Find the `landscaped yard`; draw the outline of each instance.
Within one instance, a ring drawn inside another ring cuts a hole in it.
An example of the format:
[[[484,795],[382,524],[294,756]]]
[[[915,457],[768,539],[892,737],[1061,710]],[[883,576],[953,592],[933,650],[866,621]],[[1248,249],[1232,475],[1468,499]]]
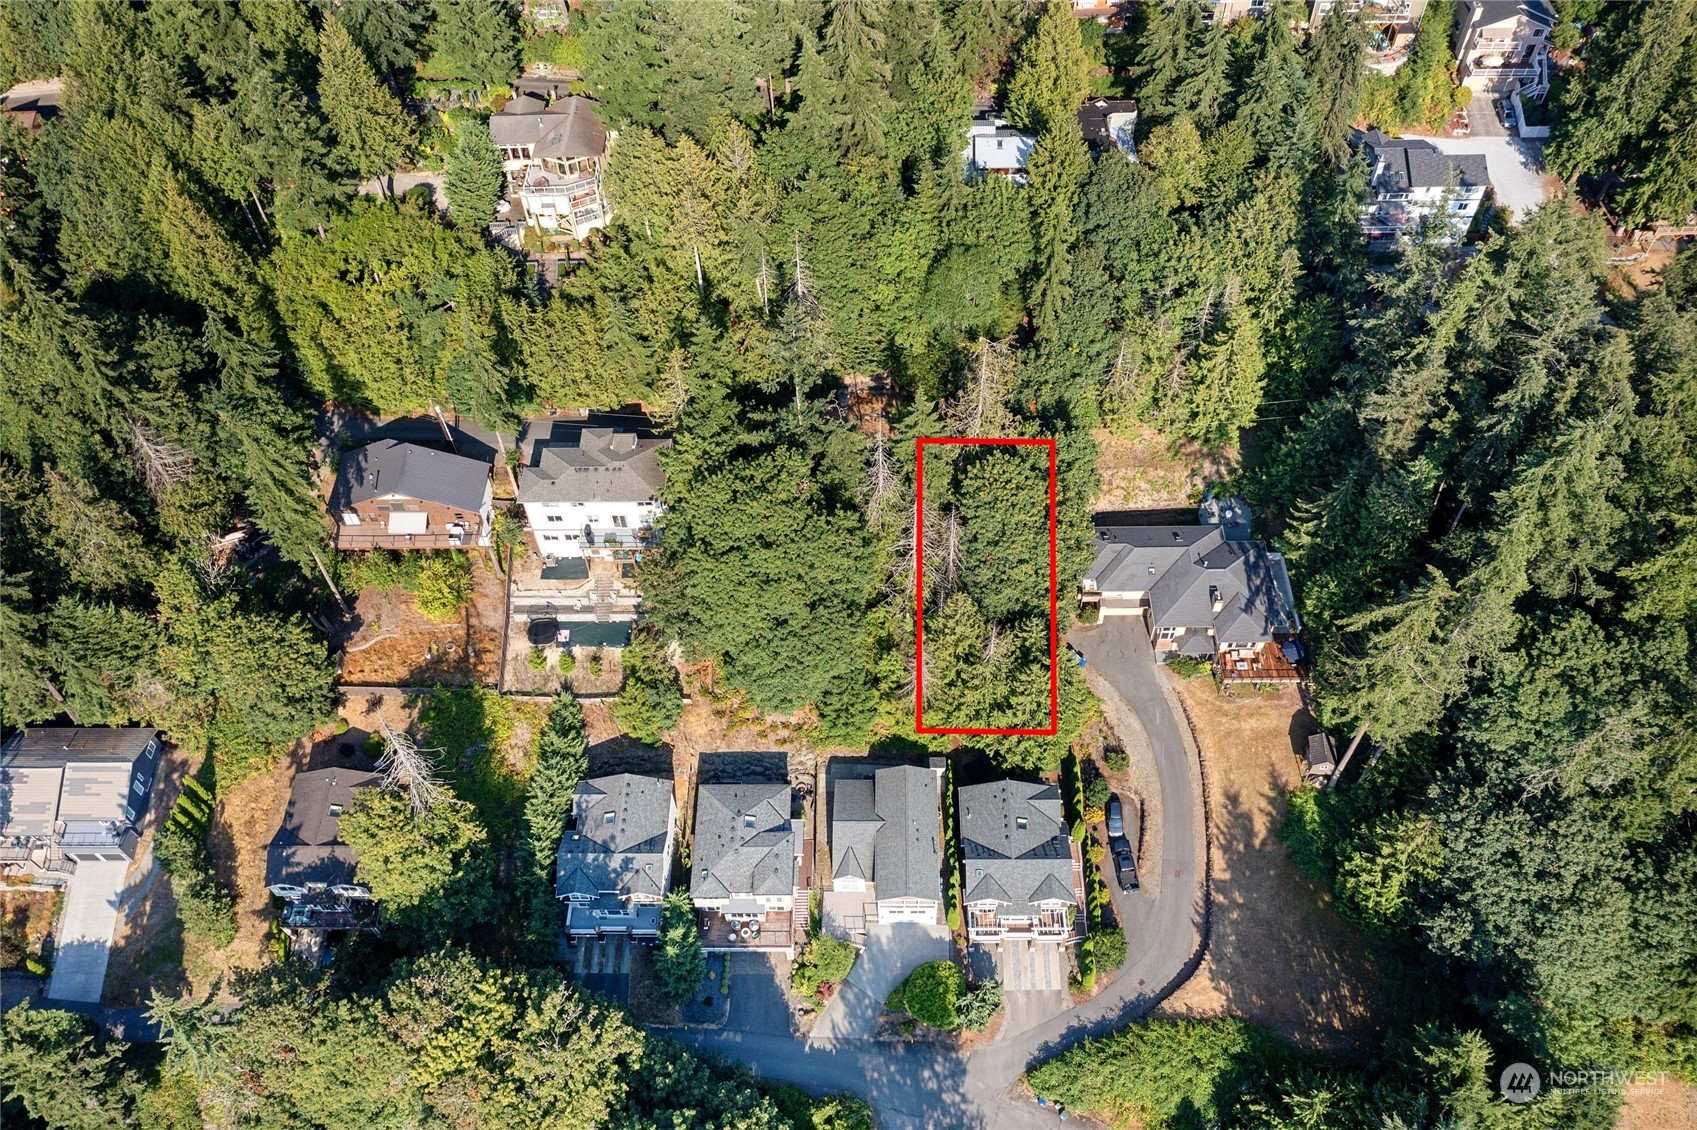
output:
[[[1212,842],[1213,912],[1210,948],[1201,968],[1156,1014],[1164,1018],[1239,1015],[1307,1048],[1340,1048],[1369,1042],[1375,1027],[1376,981],[1370,944],[1331,909],[1329,893],[1297,871],[1277,833],[1285,814],[1287,792],[1301,781],[1295,743],[1314,729],[1294,689],[1221,697],[1208,677],[1174,681],[1201,745],[1208,785]]]

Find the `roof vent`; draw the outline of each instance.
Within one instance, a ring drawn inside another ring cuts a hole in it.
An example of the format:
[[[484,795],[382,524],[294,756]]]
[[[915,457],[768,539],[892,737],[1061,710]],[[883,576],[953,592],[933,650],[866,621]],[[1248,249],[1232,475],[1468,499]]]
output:
[[[1183,535],[1181,531],[1176,529],[1172,531],[1172,537],[1175,542],[1182,541]]]

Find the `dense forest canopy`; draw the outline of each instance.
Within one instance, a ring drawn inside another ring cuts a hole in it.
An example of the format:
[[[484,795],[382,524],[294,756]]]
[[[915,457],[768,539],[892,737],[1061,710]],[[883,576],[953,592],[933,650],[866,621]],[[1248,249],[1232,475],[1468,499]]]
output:
[[[0,124],[0,721],[156,724],[230,780],[260,769],[333,712],[324,576],[339,574],[314,488],[335,457],[314,423],[327,402],[390,414],[441,405],[496,428],[543,408],[645,406],[672,431],[665,538],[638,578],[665,641],[762,711],[800,716],[821,744],[946,749],[913,733],[915,549],[960,567],[927,601],[927,686],[945,722],[1046,720],[1050,668],[1031,529],[1007,524],[1042,489],[1038,478],[986,456],[952,463],[925,529],[914,529],[915,441],[924,436],[1053,438],[1063,598],[1088,566],[1099,430],[1151,425],[1172,441],[1252,453],[1235,479],[1292,563],[1323,722],[1342,737],[1365,726],[1374,752],[1344,789],[1293,797],[1289,845],[1355,923],[1386,939],[1406,992],[1381,1057],[1446,1064],[1457,1089],[1352,1106],[1425,1127],[1478,1104],[1485,1059],[1692,1071],[1697,1004],[1697,753],[1691,737],[1697,562],[1697,268],[1678,258],[1642,296],[1611,288],[1601,222],[1563,195],[1513,226],[1499,213],[1463,249],[1417,234],[1397,256],[1368,258],[1357,224],[1366,171],[1350,129],[1440,127],[1454,107],[1448,2],[1429,4],[1409,60],[1393,77],[1366,71],[1364,25],[1340,4],[1315,28],[1287,1],[1259,20],[1208,21],[1198,0],[1136,5],[1125,32],[1108,37],[1057,0],[726,0],[710,4],[602,0],[545,33],[504,0],[176,3],[9,0],[0,6],[0,82],[64,75],[64,111],[38,133]],[[563,703],[514,781],[476,759],[427,819],[376,795],[349,824],[397,925],[324,980],[272,969],[238,986],[242,1010],[160,1002],[170,1047],[162,1062],[104,1045],[58,1013],[21,1014],[4,1060],[9,1105],[48,1125],[199,1125],[199,1111],[240,1124],[839,1126],[707,1070],[556,981],[547,868],[583,758],[582,718]],[[1550,168],[1633,223],[1683,220],[1697,204],[1697,6],[1564,2]],[[616,139],[605,178],[615,217],[548,293],[484,232],[501,185],[486,120],[524,60],[570,61]],[[975,104],[994,101],[1035,140],[1026,182],[964,176],[961,147]],[[1096,705],[1075,669],[1062,666],[1060,735],[984,743],[1009,768],[1051,769]],[[1087,150],[1075,112],[1087,93],[1139,99],[1138,160]],[[505,700],[464,691],[425,722],[458,755],[487,740]],[[442,172],[450,212],[358,184],[406,164]],[[1295,1125],[1311,1093],[1296,1088],[1230,1115],[1244,1125]],[[878,384],[894,403],[887,429],[848,419],[843,389]],[[1605,1125],[1608,1104],[1546,1107],[1553,1126]],[[641,726],[676,710],[676,690],[659,678]],[[1272,1061],[1231,1032],[1230,1071]]]

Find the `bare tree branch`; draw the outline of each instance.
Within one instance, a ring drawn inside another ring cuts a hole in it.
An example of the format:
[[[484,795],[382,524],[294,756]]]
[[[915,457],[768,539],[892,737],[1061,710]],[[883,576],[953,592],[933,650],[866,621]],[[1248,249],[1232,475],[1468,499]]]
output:
[[[445,752],[439,748],[421,750],[406,732],[395,729],[381,718],[379,722],[386,750],[376,766],[382,775],[384,788],[407,792],[415,816],[422,816],[428,809],[447,797],[447,790],[433,777],[434,763],[428,755]]]
[[[128,418],[128,436],[131,457],[148,490],[157,500],[170,486],[185,483],[190,479],[195,466],[194,459],[185,449],[165,439],[158,431],[137,418]]]

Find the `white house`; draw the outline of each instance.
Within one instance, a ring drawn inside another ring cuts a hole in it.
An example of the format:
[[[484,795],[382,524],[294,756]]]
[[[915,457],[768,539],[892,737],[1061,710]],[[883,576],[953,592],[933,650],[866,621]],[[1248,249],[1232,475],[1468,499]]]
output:
[[[1541,101],[1549,88],[1548,52],[1551,32],[1557,20],[1556,12],[1542,0],[1467,0],[1458,6],[1454,43],[1458,82],[1476,92],[1500,97],[1515,89],[1524,97]]]
[[[657,453],[672,441],[639,436],[636,432],[603,427],[582,427],[557,440],[537,441],[528,464],[520,469],[518,495],[539,550],[544,557],[597,557],[621,561],[640,561],[642,552],[655,544],[664,507],[658,495],[666,480]]]
[[[1448,242],[1464,234],[1478,211],[1489,184],[1487,160],[1483,154],[1446,154],[1424,139],[1393,139],[1375,128],[1361,135],[1361,144],[1372,166],[1367,197],[1361,208],[1361,228],[1371,241],[1389,241],[1416,227],[1428,216],[1440,216],[1447,220],[1448,232],[1439,237]]]
[[[1037,137],[1014,128],[997,115],[989,114],[973,120],[967,131],[967,146],[963,153],[967,178],[971,180],[990,174],[1001,175],[1019,184],[1025,184],[1027,162],[1037,143]]]
[[[589,100],[572,95],[549,102],[532,92],[513,99],[489,120],[491,136],[502,155],[508,182],[508,197],[502,218],[509,222],[521,221],[539,230],[569,231],[575,239],[585,239],[590,231],[608,225],[612,209],[602,190],[601,175],[610,142]],[[511,214],[515,201],[523,215]]]

